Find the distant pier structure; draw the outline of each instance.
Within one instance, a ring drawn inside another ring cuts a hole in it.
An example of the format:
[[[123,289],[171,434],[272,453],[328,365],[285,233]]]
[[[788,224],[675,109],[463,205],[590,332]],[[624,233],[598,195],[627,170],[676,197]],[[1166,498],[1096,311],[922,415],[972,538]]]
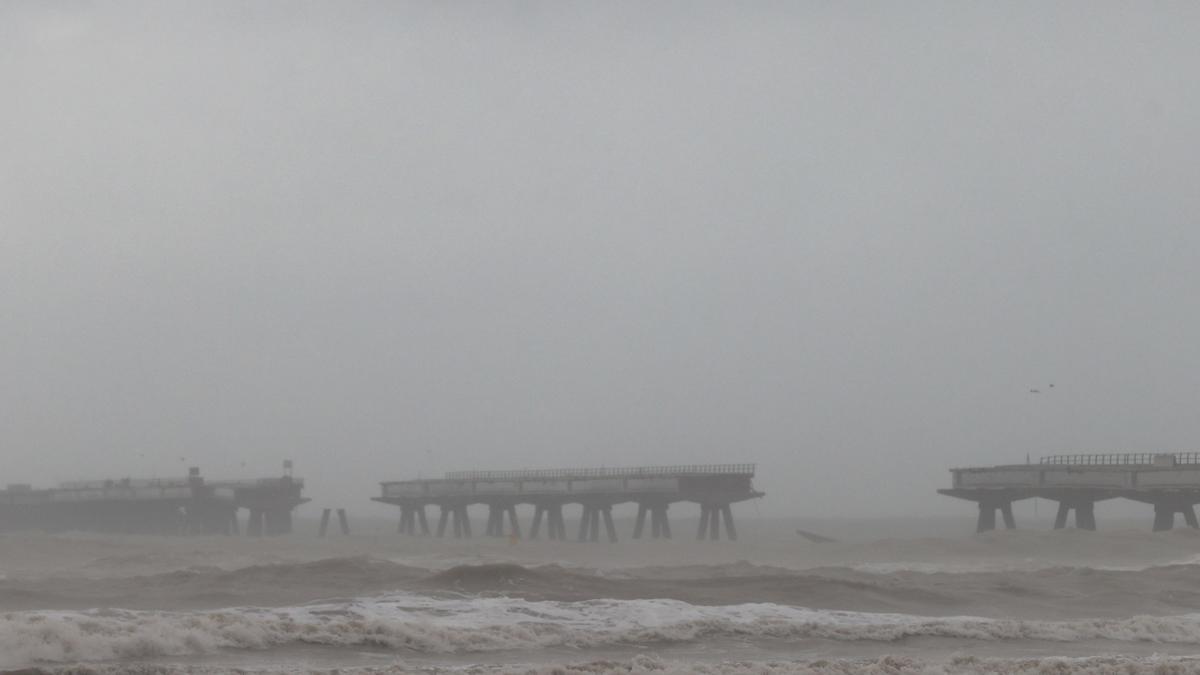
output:
[[[1007,529],[1016,528],[1012,507],[1014,501],[1036,497],[1058,502],[1054,528],[1064,528],[1073,511],[1075,527],[1094,531],[1097,526],[1094,510],[1096,502],[1116,498],[1123,498],[1152,505],[1154,510],[1153,529],[1158,532],[1173,529],[1177,514],[1182,514],[1187,525],[1192,528],[1200,528],[1194,507],[1200,502],[1200,453],[1189,452],[1172,454],[1150,453],[1056,455],[1042,458],[1039,463],[951,469],[953,487],[937,490],[941,494],[975,502],[979,509],[977,532],[996,529],[998,511]]]
[[[385,482],[381,484],[381,495],[372,499],[400,507],[399,533],[428,535],[431,531],[426,511],[431,505],[439,509],[436,533],[440,538],[451,531],[456,538],[473,536],[467,507],[477,504],[488,506],[488,515],[484,535],[518,537],[523,535],[516,507],[529,504],[534,508],[527,538],[538,539],[544,526],[547,539],[568,539],[563,512],[568,505],[579,505],[580,517],[576,538],[580,541],[599,541],[602,524],[607,540],[617,542],[617,534],[611,513],[613,505],[632,502],[639,506],[632,536],[637,540],[648,533],[651,538],[671,538],[672,532],[667,509],[676,502],[693,502],[702,506],[697,538],[719,540],[723,521],[726,538],[732,540],[737,538],[731,504],[763,496],[752,487],[755,464],[719,464],[646,467],[449,472],[442,478]]]
[[[121,479],[67,482],[53,488],[36,489],[26,484],[10,484],[0,492],[0,531],[25,530],[63,531],[71,530],[147,534],[239,534],[238,509],[248,510],[246,535],[283,535],[292,531],[292,511],[298,505],[309,500],[301,496],[304,480],[290,475],[290,466],[284,476],[246,480],[206,481],[194,466],[188,476],[179,478]]]

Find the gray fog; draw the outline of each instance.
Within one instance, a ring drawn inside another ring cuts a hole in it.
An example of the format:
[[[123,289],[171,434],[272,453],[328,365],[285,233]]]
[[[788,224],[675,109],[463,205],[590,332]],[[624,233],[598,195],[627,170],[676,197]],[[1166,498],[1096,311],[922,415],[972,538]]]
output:
[[[0,4],[0,439],[4,483],[183,474],[193,464],[212,477],[272,476],[291,458],[314,500],[365,510],[379,480],[435,476],[446,470],[757,461],[762,514],[855,515],[968,513],[967,505],[935,495],[952,465],[1001,463],[1058,452],[1200,449],[1200,322],[1194,297],[1200,285],[1200,78],[1200,5],[1181,3],[361,3],[14,3]]]

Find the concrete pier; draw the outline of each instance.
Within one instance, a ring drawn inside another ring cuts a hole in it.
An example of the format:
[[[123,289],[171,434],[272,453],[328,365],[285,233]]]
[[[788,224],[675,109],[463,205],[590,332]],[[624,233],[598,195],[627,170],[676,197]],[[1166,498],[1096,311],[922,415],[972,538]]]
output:
[[[751,487],[755,469],[752,463],[727,465],[694,465],[653,467],[451,472],[438,479],[382,482],[380,496],[371,499],[400,507],[399,533],[413,535],[419,533],[408,524],[412,513],[424,513],[426,506],[437,506],[441,513],[435,535],[446,536],[449,522],[455,537],[471,537],[467,506],[486,505],[488,513],[485,536],[521,538],[522,532],[516,507],[530,504],[534,510],[527,536],[538,539],[544,526],[547,539],[567,540],[563,506],[580,505],[579,525],[575,537],[580,542],[617,541],[618,536],[611,509],[622,503],[637,503],[638,514],[632,537],[643,538],[647,516],[653,538],[671,538],[671,530],[667,513],[671,503],[692,502],[700,504],[702,517],[701,539],[719,540],[723,522],[726,538],[737,539],[731,504],[763,496]]]
[[[1154,509],[1153,530],[1162,531],[1173,529],[1176,514],[1182,514],[1188,527],[1199,529],[1194,506],[1200,502],[1200,453],[1131,453],[1109,454],[1056,455],[1041,459],[1039,463],[951,469],[954,484],[951,488],[937,490],[941,494],[975,502],[979,509],[977,532],[997,529],[996,512],[1001,513],[1005,527],[1011,529],[1016,526],[1012,513],[1012,502],[1035,497],[1054,501],[1058,504],[1054,525],[1055,529],[1065,528],[1073,510],[1076,529],[1096,530],[1095,503],[1108,499],[1123,498],[1152,505]]]
[[[240,532],[237,515],[240,508],[249,511],[246,533],[253,536],[285,534],[292,530],[292,509],[307,500],[301,496],[303,480],[289,476],[240,481],[207,481],[194,466],[188,476],[179,478],[124,479],[67,482],[53,488],[36,489],[29,485],[11,484],[0,493],[0,530],[91,531],[123,533],[185,535],[208,534],[236,534]]]

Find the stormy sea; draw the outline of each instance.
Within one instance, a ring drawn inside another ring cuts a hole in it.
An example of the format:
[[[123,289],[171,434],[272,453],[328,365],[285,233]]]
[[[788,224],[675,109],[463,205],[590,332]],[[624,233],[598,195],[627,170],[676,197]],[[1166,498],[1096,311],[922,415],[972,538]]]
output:
[[[700,542],[682,517],[675,525],[675,539],[591,543],[476,538],[459,540],[398,535],[391,521],[359,521],[352,535],[318,538],[312,523],[301,523],[295,535],[271,538],[9,533],[0,535],[0,672],[43,673],[731,673],[1200,673],[1200,536],[1188,528],[1153,534],[1145,522],[1118,522],[1098,532],[1049,529],[1041,522],[1024,529],[975,534],[969,519],[829,520],[743,518],[739,541]],[[838,541],[817,543],[795,534],[798,528],[823,533]]]

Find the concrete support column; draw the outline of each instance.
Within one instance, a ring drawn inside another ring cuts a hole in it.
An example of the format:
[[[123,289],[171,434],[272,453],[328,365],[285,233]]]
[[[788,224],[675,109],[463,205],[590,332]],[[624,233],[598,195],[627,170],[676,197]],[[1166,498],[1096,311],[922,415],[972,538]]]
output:
[[[599,539],[600,513],[600,508],[591,507],[590,518],[589,541],[593,542],[597,542]]]
[[[415,512],[421,529],[421,535],[426,536],[430,535],[430,530],[426,514],[425,506],[423,504],[415,508]]]
[[[977,533],[988,531],[996,529],[996,511],[1000,512],[1006,529],[1015,529],[1015,520],[1013,516],[1011,499],[997,499],[980,500],[978,504],[979,514],[977,524]]]
[[[1078,529],[1093,531],[1097,529],[1095,517],[1095,501],[1088,501],[1075,504],[1075,524]]]
[[[273,508],[261,510],[264,524],[263,529],[263,534],[270,536],[274,536],[291,533],[292,529],[292,523],[291,510],[287,508]]]
[[[440,508],[440,513],[437,527],[436,536],[440,538],[444,537],[449,516],[452,510],[443,504]]]
[[[701,504],[701,516],[696,539],[701,540],[707,538],[712,541],[719,541],[722,515],[725,519],[727,535],[736,539],[736,533],[732,528],[732,516],[729,504]]]
[[[332,510],[328,508],[323,509],[318,532],[318,537],[324,537],[326,536],[330,520],[332,514]]]
[[[403,534],[416,534],[416,515],[420,508],[421,520],[424,525],[425,517],[425,507],[405,506],[400,508],[400,526],[396,527],[396,532]],[[428,532],[428,527],[426,524],[426,535]]]
[[[580,521],[580,525],[577,539],[581,542],[586,541],[588,537],[593,509],[587,505],[583,505]]]
[[[732,513],[730,504],[701,504],[701,516],[696,539],[702,540],[706,538],[712,541],[720,540],[721,523],[723,518],[727,537],[731,540],[736,540],[737,536],[733,521]]]
[[[1154,504],[1155,514],[1153,530],[1158,531],[1165,531],[1173,529],[1176,513],[1182,513],[1186,523],[1190,528],[1200,529],[1200,524],[1197,520],[1194,504],[1186,503],[1181,503],[1177,501],[1165,501]]]
[[[639,503],[636,521],[633,536],[634,539],[640,539],[643,531],[647,512],[647,506],[643,503]]]
[[[496,504],[488,504],[488,519],[485,528],[484,535],[489,537],[500,536],[501,524],[500,526],[501,513]]]
[[[1173,529],[1174,525],[1174,518],[1176,510],[1174,506],[1166,503],[1156,503],[1154,506],[1154,518],[1153,531],[1167,531]]]
[[[251,508],[247,529],[247,536],[262,536],[264,527],[264,510]]]
[[[1185,520],[1188,526],[1193,529],[1200,529],[1200,522],[1197,521],[1197,517],[1194,505],[1190,504],[1182,508],[1182,512],[1185,518]]]
[[[278,534],[278,513],[272,509],[266,509],[264,512],[264,534],[267,536],[274,536]]]
[[[1059,502],[1055,520],[1054,529],[1065,529],[1070,511],[1075,510],[1075,528],[1086,530],[1096,530],[1096,524],[1094,510],[1095,500],[1082,499],[1073,501],[1063,500]]]
[[[1067,502],[1063,501],[1059,501],[1054,525],[1054,529],[1065,529],[1069,514],[1071,509]]]
[[[517,515],[514,504],[507,507],[507,512],[509,519],[510,531],[511,535],[519,539],[521,536],[521,532]]]
[[[531,540],[535,540],[538,538],[538,534],[542,519],[546,508],[540,504],[535,506],[535,512],[531,524],[529,538]]]
[[[709,506],[701,503],[701,514],[697,534],[697,540],[705,540],[708,529],[711,510]]]
[[[611,506],[605,506],[602,511],[605,528],[608,538],[611,543],[615,543],[618,539],[611,513]]]
[[[1001,503],[1000,509],[1006,529],[1015,529],[1015,521],[1012,509],[1012,501]]]
[[[727,538],[732,541],[736,541],[737,535],[733,520],[733,518],[730,504],[725,504],[722,509]]]
[[[652,509],[651,513],[652,527],[652,537],[657,538],[671,539],[671,533],[668,516],[668,504],[662,504]]]
[[[565,541],[567,538],[565,523],[561,504],[556,504],[550,509],[552,538],[555,538],[560,541]]]
[[[471,525],[468,510],[466,505],[457,505],[454,510],[454,525],[455,537],[471,538],[472,534]]]

